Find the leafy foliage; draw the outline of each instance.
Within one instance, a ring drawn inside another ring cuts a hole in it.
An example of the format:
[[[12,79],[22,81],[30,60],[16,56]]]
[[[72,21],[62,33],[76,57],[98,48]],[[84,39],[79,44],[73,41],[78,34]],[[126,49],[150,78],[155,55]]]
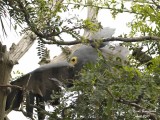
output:
[[[142,41],[144,42],[130,43],[122,43],[126,46],[133,51],[137,48],[141,48],[138,55],[130,58],[130,64],[123,66],[115,64],[111,59],[111,61],[107,61],[101,58],[99,60],[96,64],[88,64],[80,73],[81,78],[75,82],[74,87],[66,91],[74,93],[66,97],[62,98],[62,103],[58,106],[50,117],[51,120],[58,119],[66,119],[64,120],[73,119],[87,119],[99,119],[101,120],[106,119],[110,120],[113,119],[128,120],[151,119],[156,120],[160,119],[159,110],[160,110],[159,101],[159,78],[160,70],[159,63],[159,54],[160,49],[158,41]],[[99,8],[103,8],[110,9],[114,18],[119,13],[124,12],[128,12],[133,14],[136,18],[129,25],[132,29],[130,36],[135,36],[138,34],[144,35],[159,36],[159,21],[157,16],[159,15],[159,2],[153,1],[155,0],[149,1],[145,0],[139,1],[134,1],[130,4],[132,8],[127,9],[125,2],[119,2],[112,0],[98,6],[95,4],[91,4]],[[71,103],[70,105],[65,101],[70,98]],[[150,60],[150,64],[143,64]],[[142,49],[145,48],[145,51]]]
[[[77,17],[73,17],[69,18],[66,19],[61,17],[61,13],[65,13],[65,12],[69,11],[68,7],[71,7],[67,4],[62,4],[63,0],[57,1],[59,2],[53,1],[36,0],[30,1],[26,0],[20,1],[22,0],[9,1],[11,0],[5,0],[4,5],[9,7],[7,9],[9,13],[9,14],[16,22],[16,24],[22,24],[26,23],[27,25],[27,29],[26,27],[25,31],[29,29],[30,30],[34,32],[41,40],[42,42],[47,43],[58,44],[59,41],[64,41],[61,36],[62,33],[66,33],[70,35],[77,40],[80,39],[79,32],[80,29],[84,28],[82,20],[78,20]]]
[[[69,89],[68,91],[74,93],[68,96],[70,97],[64,97],[61,104],[54,112],[50,118],[52,120],[59,118],[60,115],[64,120],[73,119],[79,120],[84,119],[86,120],[91,119],[98,119],[102,120],[106,119],[110,120],[115,119],[124,119],[128,120],[133,119],[133,120],[142,119],[148,119],[153,117],[150,113],[157,111],[159,108],[158,102],[159,98],[159,88],[157,83],[153,77],[153,74],[147,70],[143,72],[135,68],[128,66],[123,66],[115,64],[113,61],[107,61],[102,58],[100,58],[96,64],[87,64],[81,72],[80,74],[81,78],[75,81],[74,88]],[[66,102],[68,98],[72,101],[70,105]],[[75,95],[74,91],[76,91],[76,95]],[[75,97],[76,96],[76,100]]]
[[[1,24],[0,23],[1,27],[2,30],[4,35],[7,35],[6,32],[4,24],[4,21],[3,21],[6,17],[6,9],[5,5],[4,7],[5,3],[4,1],[0,1],[0,22]]]
[[[37,48],[38,52],[37,54],[41,60],[43,57],[44,57],[46,53],[45,52],[45,48],[46,50],[45,44],[40,40],[38,40],[38,44]]]
[[[114,119],[123,120],[131,120],[160,119],[160,97],[159,93],[160,77],[159,78],[160,70],[160,60],[159,56],[160,52],[160,41],[144,41],[143,42],[131,43],[121,43],[134,52],[135,48],[141,48],[139,52],[142,56],[139,54],[135,56],[134,55],[130,57],[129,65],[124,66],[115,64],[112,60],[104,60],[101,56],[96,64],[89,64],[84,67],[80,74],[80,78],[75,83],[74,87],[63,92],[65,93],[70,92],[72,93],[67,96],[62,97],[60,105],[56,106],[49,119],[54,120],[61,119],[65,120],[76,119],[89,119],[110,120]],[[11,17],[19,24],[25,23],[28,25],[26,29],[32,30],[40,39],[39,47],[40,53],[43,57],[44,43],[61,45],[61,43],[65,41],[61,36],[64,32],[70,35],[76,40],[81,40],[82,38],[79,34],[79,30],[85,28],[95,31],[101,25],[94,24],[89,20],[79,20],[77,16],[65,19],[59,14],[69,11],[70,6],[73,10],[81,8],[90,6],[95,7],[98,9],[109,9],[115,19],[119,13],[127,12],[133,15],[134,17],[133,21],[127,25],[132,29],[130,35],[126,35],[123,37],[131,37],[139,35],[144,36],[148,35],[160,37],[159,31],[160,27],[159,19],[160,13],[160,5],[159,1],[153,0],[133,0],[130,2],[122,0],[123,1],[109,0],[93,0],[92,4],[81,0],[69,0],[64,4],[62,4],[63,0],[56,3],[49,0],[34,0],[30,1],[24,0],[7,0],[3,1],[0,1],[0,19],[2,22],[2,16],[5,9],[4,6],[8,6],[6,9],[8,10]],[[144,55],[152,59],[150,65],[144,65]],[[67,101],[69,98],[73,99],[69,105]],[[1,25],[3,29],[3,24],[1,21]],[[131,6],[128,8],[128,4]]]

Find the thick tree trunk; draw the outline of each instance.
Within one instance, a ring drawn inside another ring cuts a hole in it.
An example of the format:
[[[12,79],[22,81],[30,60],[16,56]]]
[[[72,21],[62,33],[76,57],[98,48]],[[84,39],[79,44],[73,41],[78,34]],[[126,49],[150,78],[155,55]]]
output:
[[[6,86],[9,82],[9,81],[11,74],[12,69],[14,65],[18,63],[18,61],[28,50],[33,44],[36,38],[36,35],[34,33],[30,32],[26,32],[26,33],[23,37],[19,42],[17,45],[13,44],[9,52],[7,52],[6,47],[7,46],[2,45],[0,41],[0,120],[4,120],[5,114],[5,110],[7,94],[9,91],[11,89],[6,87]]]
[[[3,46],[0,42],[0,85],[6,85],[9,81],[10,74],[13,67],[13,66],[9,58],[9,55],[7,51],[6,50],[6,46]],[[1,87],[0,94],[0,120],[4,120],[5,110],[6,101],[7,95],[7,87],[3,87],[2,89]]]

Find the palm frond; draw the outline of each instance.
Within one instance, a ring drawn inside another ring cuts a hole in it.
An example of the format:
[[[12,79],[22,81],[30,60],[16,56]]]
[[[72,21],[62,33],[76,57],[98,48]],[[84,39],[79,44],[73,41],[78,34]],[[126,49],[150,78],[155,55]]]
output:
[[[6,19],[5,13],[6,15],[5,2],[4,1],[0,1],[0,25],[2,32],[4,36],[7,36],[7,33],[4,25],[4,21],[2,20]]]

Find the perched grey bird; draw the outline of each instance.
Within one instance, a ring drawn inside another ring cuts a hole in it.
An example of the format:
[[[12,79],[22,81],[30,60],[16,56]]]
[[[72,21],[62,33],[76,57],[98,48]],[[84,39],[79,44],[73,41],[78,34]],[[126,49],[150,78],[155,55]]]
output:
[[[93,32],[93,33],[90,37],[89,39],[92,40],[100,40],[108,38],[111,38],[115,32],[115,29],[113,28],[107,27],[105,27],[101,29],[100,28],[98,32]],[[109,44],[109,42],[104,42],[100,44],[99,48],[101,47],[105,47],[104,46]]]
[[[103,39],[112,37],[115,32],[115,28],[105,27],[101,29],[97,32],[94,32],[91,37],[90,39]]]
[[[40,67],[10,83],[12,85],[16,85],[22,87],[23,89],[16,88],[12,88],[12,92],[8,95],[6,105],[6,111],[10,108],[13,110],[17,109],[23,101],[24,94],[24,90],[28,92],[26,96],[26,111],[29,117],[32,117],[33,111],[33,106],[29,105],[31,104],[35,105],[34,104],[34,98],[36,98],[37,107],[38,106],[42,108],[40,109],[44,109],[44,105],[42,103],[52,100],[51,95],[53,94],[53,90],[55,92],[61,92],[61,90],[60,86],[63,85],[67,87],[71,87],[73,85],[72,82],[76,79],[74,78],[78,79],[77,74],[83,67],[84,65],[88,63],[88,62],[93,63],[97,62],[98,56],[99,58],[98,54],[97,49],[91,46],[87,45],[81,45],[79,48],[69,55],[68,60],[56,62],[57,63],[51,63],[44,65],[40,66]],[[109,45],[105,45],[105,46],[98,49],[101,51],[103,56],[107,59],[111,56],[113,57],[117,56],[125,60],[129,52],[128,51],[125,47],[119,46],[115,46],[114,48],[110,49]],[[39,113],[38,120],[42,120],[46,117],[38,111]],[[101,34],[101,32],[105,35],[107,28],[104,29],[97,33],[97,36]],[[113,32],[114,34],[114,29],[109,29],[110,31],[107,36],[108,37],[112,36]],[[52,102],[53,105],[59,104],[58,100]],[[105,37],[106,39],[106,36],[102,36]]]

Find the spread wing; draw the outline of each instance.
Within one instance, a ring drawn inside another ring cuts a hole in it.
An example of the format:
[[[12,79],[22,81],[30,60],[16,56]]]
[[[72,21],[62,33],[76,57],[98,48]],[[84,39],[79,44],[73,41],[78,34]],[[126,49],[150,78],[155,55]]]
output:
[[[46,101],[51,99],[50,95],[54,92],[51,91],[60,91],[60,83],[65,84],[71,84],[71,80],[72,80],[74,76],[73,67],[72,67],[66,62],[60,62],[58,63],[53,63],[45,65],[42,66],[35,70],[12,82],[11,83],[12,85],[16,85],[21,87],[28,91],[40,96]],[[18,108],[21,102],[22,102],[23,94],[22,90],[21,90],[17,88],[13,88],[11,92],[8,96],[7,98],[6,109],[8,109],[11,105],[13,102],[12,109]],[[14,98],[14,103],[13,101]]]

